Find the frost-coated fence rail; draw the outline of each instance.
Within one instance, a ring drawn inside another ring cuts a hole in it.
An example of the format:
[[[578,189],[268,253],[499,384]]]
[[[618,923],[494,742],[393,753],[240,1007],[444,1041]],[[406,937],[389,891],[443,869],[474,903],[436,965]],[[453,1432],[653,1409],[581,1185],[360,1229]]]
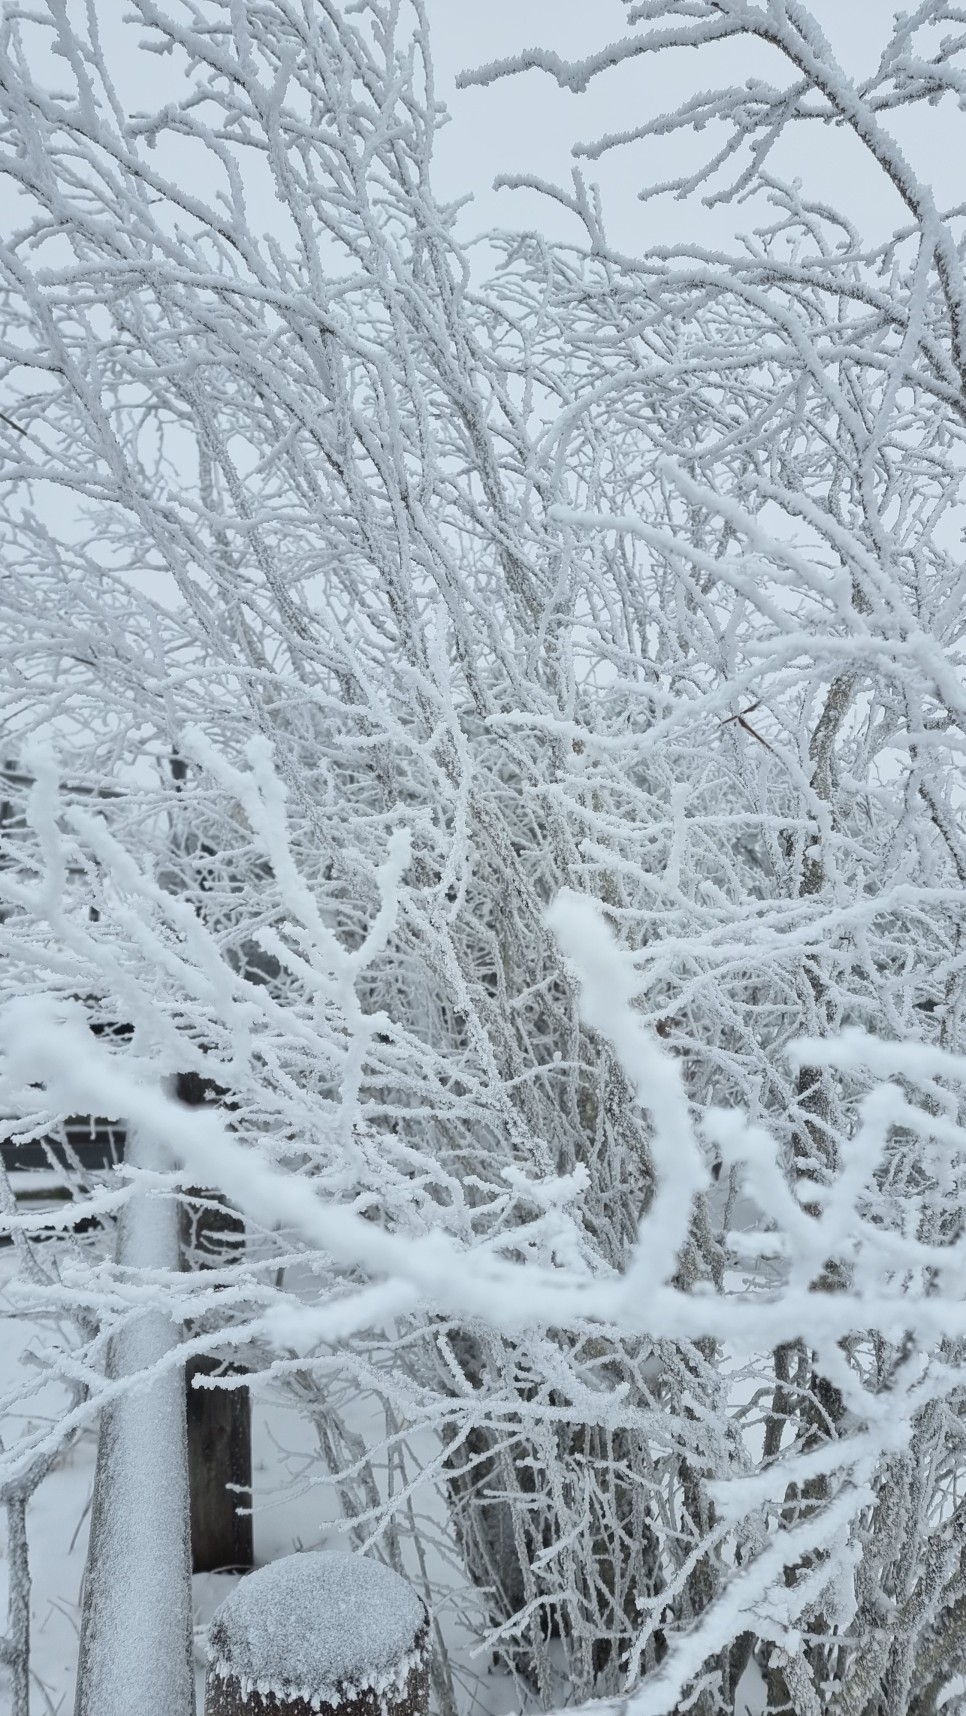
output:
[[[188,1476],[183,1367],[176,1361],[180,1332],[163,1305],[151,1300],[134,1309],[112,1341],[108,1364],[109,1398],[102,1407],[90,1539],[85,1579],[75,1716],[194,1716]],[[171,1276],[180,1270],[179,1201],[163,1192],[144,1190],[134,1194],[119,1217],[116,1263],[122,1268]],[[163,1172],[171,1163],[162,1145],[132,1128],[128,1135],[127,1163],[146,1172]],[[137,1372],[148,1372],[148,1380],[135,1388],[128,1381]]]

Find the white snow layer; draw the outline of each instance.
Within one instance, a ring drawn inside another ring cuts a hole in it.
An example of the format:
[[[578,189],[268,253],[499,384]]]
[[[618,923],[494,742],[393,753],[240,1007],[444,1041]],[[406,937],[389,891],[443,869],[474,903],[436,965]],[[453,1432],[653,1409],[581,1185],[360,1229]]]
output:
[[[238,1677],[247,1693],[252,1686],[263,1694],[283,1691],[311,1702],[335,1700],[369,1688],[381,1693],[401,1687],[418,1659],[414,1643],[426,1619],[423,1603],[405,1580],[383,1564],[359,1555],[324,1551],[291,1555],[252,1573],[241,1582],[214,1616],[210,1628],[211,1672]]]
[[[116,1398],[102,1413],[87,1571],[75,1716],[194,1716],[194,1679],[191,1658],[191,1598],[184,1384],[182,1367],[173,1365]],[[178,1270],[179,1261],[178,1206],[174,1198],[137,1192],[123,1211],[119,1228],[116,1262],[132,1268]],[[113,1340],[108,1371],[115,1380],[149,1370],[177,1346],[181,1333],[164,1311],[150,1308],[135,1316]],[[130,1134],[125,1158],[139,1167],[165,1168],[157,1145]]]

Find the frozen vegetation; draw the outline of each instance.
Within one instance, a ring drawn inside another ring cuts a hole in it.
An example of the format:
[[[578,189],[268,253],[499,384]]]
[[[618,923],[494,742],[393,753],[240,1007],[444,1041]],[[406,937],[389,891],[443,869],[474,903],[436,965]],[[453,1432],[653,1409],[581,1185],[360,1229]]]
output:
[[[584,158],[639,142],[648,192],[694,200],[693,243],[624,254],[583,171],[541,191],[571,213],[569,243],[533,231],[466,240],[468,214],[435,198],[431,163],[442,121],[421,0],[128,0],[141,65],[158,54],[158,105],[126,99],[91,5],[8,2],[0,42],[0,170],[14,211],[0,249],[0,689],[6,756],[0,825],[0,1100],[9,1154],[88,1115],[122,1124],[135,1144],[117,1171],[52,1167],[62,1198],[30,1203],[0,1168],[7,1310],[26,1331],[3,1383],[0,1459],[10,1597],[0,1668],[13,1716],[50,1709],[29,1575],[48,1497],[102,1436],[81,1626],[79,1716],[186,1716],[192,1706],[181,1374],[195,1354],[242,1366],[256,1399],[297,1416],[308,1531],[406,1576],[431,1615],[436,1716],[557,1708],[598,1699],[623,1716],[927,1716],[958,1704],[966,1671],[966,1235],[964,467],[966,340],[963,209],[943,210],[903,141],[910,112],[966,105],[966,14],[937,0],[895,17],[881,58],[856,79],[800,0],[630,0],[608,46],[572,64],[547,45],[465,77],[550,76],[572,91],[688,46],[693,93],[677,111],[581,146]],[[810,137],[881,179],[895,216],[883,233],[809,191]],[[245,1218],[245,1240],[197,1271],[179,1268],[179,1210],[201,1188],[226,1196]],[[747,236],[727,251],[701,246],[703,198],[729,203]],[[698,140],[671,181],[660,163],[679,133]],[[212,1100],[187,1108],[174,1082],[192,1074]]]

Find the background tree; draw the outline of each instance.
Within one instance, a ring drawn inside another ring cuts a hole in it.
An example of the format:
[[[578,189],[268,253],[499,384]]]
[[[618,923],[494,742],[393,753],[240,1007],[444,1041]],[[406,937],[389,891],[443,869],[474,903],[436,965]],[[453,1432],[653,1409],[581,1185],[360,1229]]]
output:
[[[965,858],[955,771],[962,748],[962,405],[959,215],[942,218],[889,139],[883,114],[960,87],[954,8],[927,4],[898,24],[878,72],[860,88],[800,6],[683,0],[629,7],[630,35],[572,67],[538,51],[477,76],[541,66],[577,90],[612,63],[675,46],[754,36],[794,68],[792,83],[697,96],[640,135],[713,121],[732,127],[709,172],[747,150],[731,193],[759,196],[765,223],[735,257],[682,248],[631,259],[612,250],[600,210],[579,174],[565,196],[586,236],[572,246],[497,240],[499,267],[483,286],[429,175],[440,115],[424,15],[389,1],[343,7],[133,1],[147,45],[187,74],[180,100],[131,116],[113,83],[92,15],[5,12],[2,169],[18,190],[23,224],[2,249],[6,572],[0,603],[8,724],[38,781],[4,879],[5,985],[126,1019],[135,1035],[111,1075],[117,1104],[136,1102],[121,1063],[145,1079],[197,1071],[230,1093],[232,1138],[267,1175],[278,1165],[345,1219],[293,1240],[294,1205],[267,1208],[239,1263],[202,1277],[154,1283],[173,1316],[193,1325],[184,1353],[242,1355],[287,1385],[317,1426],[358,1542],[426,1575],[411,1481],[437,1486],[448,1545],[478,1593],[478,1628],[520,1686],[544,1706],[641,1686],[639,1712],[742,1708],[751,1663],[773,1710],[934,1709],[959,1667],[959,948]],[[850,125],[899,189],[911,216],[904,232],[871,247],[844,218],[766,171],[771,140],[807,120]],[[23,1299],[50,1312],[80,1309],[57,1374],[84,1374],[93,1416],[109,1336],[138,1300],[95,1236]],[[77,1057],[65,1073],[9,1074],[20,1134],[77,1105]],[[893,1043],[914,1102],[869,1098],[887,1068],[832,1040],[851,1024]],[[133,787],[103,818],[57,803],[54,738],[75,779]],[[605,920],[573,918],[573,895],[590,895],[624,950],[607,968],[626,1005],[614,1014],[592,997]],[[361,1393],[380,1399],[387,1420],[382,1450],[359,1448],[351,1412]],[[464,1262],[381,1286],[385,1258]],[[16,1487],[48,1432],[7,1451]],[[437,1699],[453,1710],[445,1648],[437,1652]],[[189,774],[176,793],[166,760],[177,746]],[[720,1109],[756,1126],[740,1148]],[[508,1285],[530,1269],[526,1317]],[[109,1217],[128,1191],[84,1204]],[[267,189],[271,230],[250,214]]]

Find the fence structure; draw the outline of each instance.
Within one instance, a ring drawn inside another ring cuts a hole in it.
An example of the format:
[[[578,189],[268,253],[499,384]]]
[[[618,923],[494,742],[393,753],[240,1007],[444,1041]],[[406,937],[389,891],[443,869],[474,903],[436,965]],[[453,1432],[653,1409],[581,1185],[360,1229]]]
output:
[[[180,1333],[163,1310],[148,1306],[127,1322],[111,1342],[107,1375],[116,1383],[159,1366],[149,1386],[119,1392],[102,1412],[82,1612],[75,1716],[104,1716],[121,1711],[140,1716],[194,1716],[187,1444],[183,1369],[175,1364],[163,1365],[179,1345]],[[120,1215],[116,1259],[121,1267],[174,1271],[181,1265],[178,1202],[150,1191],[137,1191]],[[134,1131],[127,1138],[127,1158],[135,1167],[162,1172],[171,1165],[157,1146]]]
[[[430,1672],[429,1621],[425,1605],[406,1580],[385,1565],[360,1555],[324,1551],[300,1553],[276,1561],[244,1578],[214,1616],[209,1632],[210,1657],[204,1716],[329,1716],[427,1716]]]

